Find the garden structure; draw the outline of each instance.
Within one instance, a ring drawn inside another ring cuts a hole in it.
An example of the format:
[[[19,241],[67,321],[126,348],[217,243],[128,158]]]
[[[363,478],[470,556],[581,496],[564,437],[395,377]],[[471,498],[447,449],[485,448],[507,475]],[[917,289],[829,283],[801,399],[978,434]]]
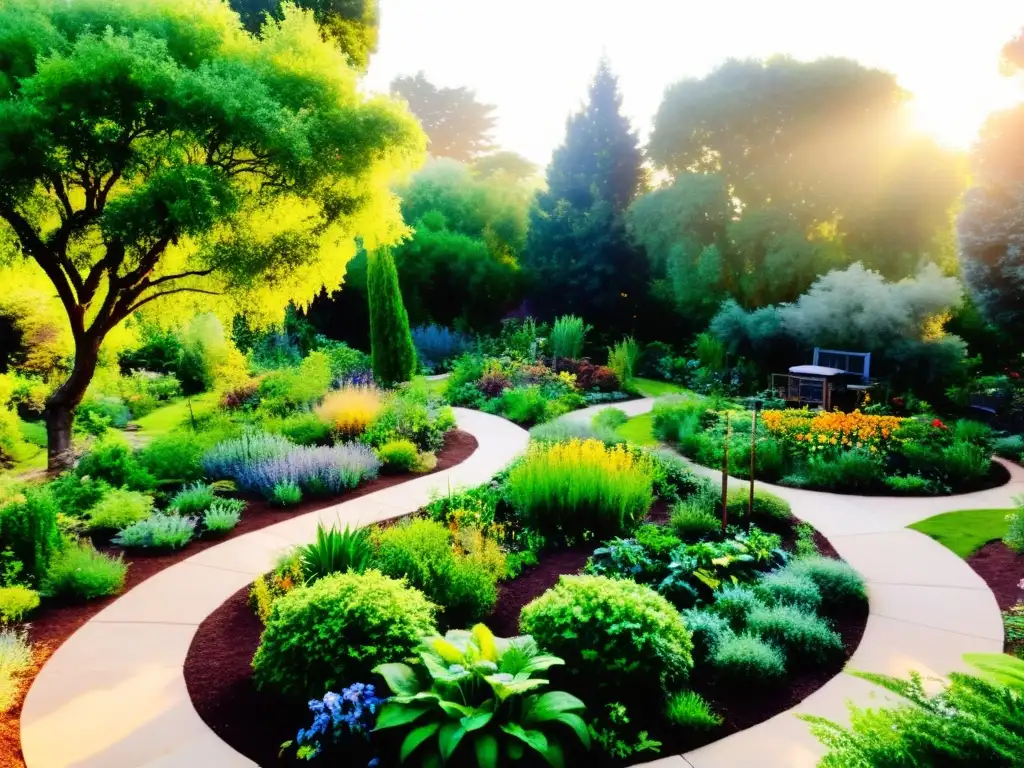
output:
[[[319,523],[365,524],[414,512],[429,500],[431,489],[484,482],[527,447],[528,433],[502,418],[457,408],[458,427],[474,436],[480,446],[466,461],[438,475],[421,478],[286,521],[214,546],[152,577],[101,611],[64,643],[39,674],[28,695],[22,716],[22,743],[27,767],[161,765],[173,768],[195,765],[244,766],[254,764],[219,739],[197,714],[185,683],[184,668],[192,640],[203,621],[235,592],[268,570],[278,552],[313,538]],[[957,497],[878,500],[778,487],[771,489],[790,503],[793,513],[826,536],[838,554],[861,573],[867,583],[870,608],[866,628],[849,666],[864,671],[901,675],[915,669],[929,677],[962,669],[964,652],[1000,652],[1004,633],[998,606],[986,584],[957,556],[928,537],[905,526],[949,509],[1006,507],[1024,488],[1024,469],[1010,465],[1007,485]],[[708,768],[743,765],[791,767],[813,765],[823,749],[793,712],[783,712],[760,724],[684,754],[666,757],[654,763],[667,768]],[[861,679],[839,674],[799,704],[795,712],[843,720],[847,700],[877,707],[876,689]],[[626,415],[641,415],[654,407],[651,398],[622,403]],[[586,423],[600,405],[561,417],[577,424]],[[697,468],[698,473],[714,476],[714,470]]]

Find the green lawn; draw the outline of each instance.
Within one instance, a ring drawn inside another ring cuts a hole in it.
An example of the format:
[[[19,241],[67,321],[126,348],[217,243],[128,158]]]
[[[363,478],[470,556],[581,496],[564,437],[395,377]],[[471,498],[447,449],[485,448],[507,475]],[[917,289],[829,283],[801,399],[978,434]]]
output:
[[[165,434],[189,420],[189,402],[188,398],[183,398],[156,409],[145,416],[135,420],[139,427],[138,434],[150,438]],[[213,411],[217,406],[218,401],[216,392],[207,392],[191,397],[192,411],[197,418]]]
[[[616,433],[621,437],[637,445],[653,445],[658,443],[653,433],[653,417],[651,413],[647,413],[630,419],[616,429]]]
[[[1014,510],[1006,509],[985,509],[956,511],[941,514],[912,524],[908,527],[928,535],[961,557],[966,558],[990,541],[999,539],[1005,534],[1007,527],[1005,516]]]
[[[668,382],[643,378],[634,378],[633,383],[641,394],[646,397],[660,397],[666,395],[688,393],[688,390],[678,385]]]

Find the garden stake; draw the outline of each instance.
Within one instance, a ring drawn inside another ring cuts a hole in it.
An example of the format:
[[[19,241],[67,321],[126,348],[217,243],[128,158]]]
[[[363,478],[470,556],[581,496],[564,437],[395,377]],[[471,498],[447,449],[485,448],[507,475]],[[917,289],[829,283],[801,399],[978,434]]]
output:
[[[727,525],[727,504],[728,482],[728,470],[729,464],[728,460],[729,446],[729,441],[731,436],[730,421],[730,412],[726,410],[726,428],[723,457],[722,478],[722,532],[725,533]]]

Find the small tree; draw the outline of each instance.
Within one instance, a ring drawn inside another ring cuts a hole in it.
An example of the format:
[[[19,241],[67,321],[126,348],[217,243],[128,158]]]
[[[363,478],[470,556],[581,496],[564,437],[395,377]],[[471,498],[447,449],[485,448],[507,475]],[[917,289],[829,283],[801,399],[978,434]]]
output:
[[[409,380],[416,371],[416,355],[411,336],[407,314],[402,300],[396,267],[390,249],[385,247],[371,254],[368,261],[367,278],[370,318],[371,353],[374,376],[382,383],[391,384]]]
[[[404,225],[387,184],[394,171],[422,158],[426,139],[411,116],[392,100],[361,96],[355,74],[338,48],[324,41],[311,13],[285,5],[281,20],[267,20],[257,40],[242,29],[238,16],[218,0],[40,0],[0,4],[0,257],[34,262],[53,286],[67,317],[74,345],[73,371],[46,403],[50,467],[58,468],[69,460],[73,415],[95,372],[101,346],[112,329],[142,307],[189,316],[214,307],[264,322],[279,321],[288,302],[304,306],[323,289],[336,290],[358,239],[372,247],[393,239]],[[200,295],[203,304],[182,301]]]

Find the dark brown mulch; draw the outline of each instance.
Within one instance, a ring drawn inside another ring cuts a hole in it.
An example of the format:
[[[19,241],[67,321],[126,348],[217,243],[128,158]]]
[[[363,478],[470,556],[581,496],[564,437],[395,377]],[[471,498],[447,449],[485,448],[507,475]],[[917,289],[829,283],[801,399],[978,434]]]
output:
[[[223,541],[278,523],[295,516],[365,495],[410,480],[413,476],[406,474],[379,477],[348,492],[332,498],[308,500],[285,511],[258,498],[250,498],[238,526],[224,536],[194,541],[181,551],[155,554],[131,553],[124,558],[129,564],[126,591],[166,568]],[[60,604],[48,602],[33,616],[29,629],[29,636],[34,646],[38,670],[60,644],[97,613],[117,598],[112,597],[86,603]],[[11,768],[24,765],[18,738],[21,704],[20,700],[15,707],[0,717],[0,768]],[[471,434],[456,430],[447,433],[443,449],[437,454],[438,462],[432,473],[447,469],[465,460],[476,450],[478,443]],[[98,549],[116,554],[124,551],[107,544],[98,544]],[[25,680],[25,692],[32,681],[30,677]]]
[[[1007,610],[1015,605],[1023,595],[1018,585],[1024,577],[1024,554],[1016,554],[999,539],[986,544],[965,560],[985,582],[994,594],[1001,610]]]
[[[229,745],[256,763],[265,767],[295,764],[291,759],[279,757],[279,745],[312,720],[305,701],[254,690],[250,663],[258,645],[262,626],[247,603],[247,589],[240,590],[202,623],[194,639],[185,664],[185,677],[192,701],[201,718]],[[655,735],[664,742],[661,755],[678,754],[750,727],[793,707],[839,673],[859,644],[867,622],[867,603],[834,620],[833,625],[843,638],[844,654],[826,666],[789,677],[779,689],[764,692],[708,689],[711,706],[725,718],[725,724],[714,731],[680,738],[676,728]],[[554,585],[562,574],[576,574],[583,568],[593,546],[546,553],[538,564],[513,581],[500,586],[497,608],[486,622],[499,637],[517,635],[520,608]],[[838,557],[828,540],[816,532],[814,537],[822,555]],[[633,712],[637,723],[660,717],[660,713]]]

